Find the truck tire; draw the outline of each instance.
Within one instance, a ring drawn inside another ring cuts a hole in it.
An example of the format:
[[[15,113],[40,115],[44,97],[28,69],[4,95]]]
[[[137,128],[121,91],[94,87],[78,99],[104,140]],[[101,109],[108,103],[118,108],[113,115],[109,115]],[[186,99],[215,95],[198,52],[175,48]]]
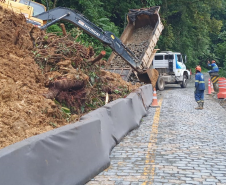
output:
[[[181,84],[181,88],[186,88],[187,84],[187,76],[185,75],[183,75],[183,80]]]
[[[159,75],[156,85],[157,90],[161,90],[160,91],[164,90],[165,84],[165,83],[164,79],[160,76]]]

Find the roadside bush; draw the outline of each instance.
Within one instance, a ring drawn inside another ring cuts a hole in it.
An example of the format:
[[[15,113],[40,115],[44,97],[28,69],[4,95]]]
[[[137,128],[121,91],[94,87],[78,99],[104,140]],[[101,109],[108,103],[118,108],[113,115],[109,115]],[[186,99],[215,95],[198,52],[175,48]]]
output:
[[[219,71],[219,75],[222,77],[226,77],[226,61],[225,63],[224,61],[223,66]]]

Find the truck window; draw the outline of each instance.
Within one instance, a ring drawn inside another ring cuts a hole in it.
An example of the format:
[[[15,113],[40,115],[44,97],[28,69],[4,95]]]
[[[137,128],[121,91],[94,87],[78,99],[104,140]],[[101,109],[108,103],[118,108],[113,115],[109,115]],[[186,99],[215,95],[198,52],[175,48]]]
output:
[[[31,6],[33,7],[34,11],[32,16],[35,16],[44,12],[45,12],[45,7],[44,6],[33,1],[28,2],[30,1],[28,0],[20,0],[20,2],[18,3],[20,3]]]
[[[157,55],[156,57],[155,55],[155,60],[163,60],[163,55]]]
[[[178,62],[182,62],[182,56],[181,55],[177,55]]]
[[[174,59],[174,55],[165,55],[165,60],[172,59]]]

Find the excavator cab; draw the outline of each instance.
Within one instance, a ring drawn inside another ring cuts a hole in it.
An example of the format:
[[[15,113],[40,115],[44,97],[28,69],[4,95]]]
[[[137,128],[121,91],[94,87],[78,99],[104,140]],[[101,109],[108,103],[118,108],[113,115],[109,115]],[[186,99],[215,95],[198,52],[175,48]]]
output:
[[[16,13],[20,14],[24,14],[24,15],[27,20],[27,22],[32,24],[36,26],[43,26],[44,23],[43,20],[35,18],[34,16],[44,12],[46,11],[46,7],[43,5],[33,1],[27,0],[2,0],[4,1],[0,1],[0,5],[7,9],[13,10]]]
[[[32,15],[29,16],[33,16],[32,17],[42,13],[46,11],[46,7],[43,5],[33,1],[23,0],[17,0],[16,2],[29,6],[33,8],[33,10]]]

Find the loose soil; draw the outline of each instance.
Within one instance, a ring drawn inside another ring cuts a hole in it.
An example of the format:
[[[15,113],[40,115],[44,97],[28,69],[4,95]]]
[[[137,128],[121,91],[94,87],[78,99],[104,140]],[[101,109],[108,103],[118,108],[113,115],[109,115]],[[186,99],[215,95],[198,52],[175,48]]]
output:
[[[133,34],[129,39],[127,42],[126,47],[132,51],[135,55],[137,58],[141,60],[149,44],[149,41],[148,41],[153,31],[153,28],[149,25],[135,30],[134,30]],[[110,62],[111,68],[130,67],[120,56],[117,56]]]
[[[122,80],[120,75],[104,71],[103,68],[106,62],[103,59],[93,64],[95,57],[95,53],[91,47],[87,47],[75,42],[73,38],[69,34],[60,37],[53,34],[47,34],[31,24],[27,24],[24,16],[16,14],[0,7],[0,49],[1,47],[0,59],[0,148],[4,147],[27,138],[79,120],[82,115],[104,105],[106,96],[109,93],[109,102],[118,98],[123,97],[140,86],[140,84],[133,85]]]
[[[149,25],[135,30],[134,30],[133,34],[129,39],[127,42],[126,47],[131,51],[132,51],[138,60],[142,60],[143,57],[148,47],[149,43],[149,39],[154,29]],[[110,63],[110,67],[111,69],[130,68],[129,64],[123,60],[120,56],[115,56],[115,57]],[[158,78],[159,74],[157,70],[153,69],[152,70],[152,76],[151,81],[153,88],[155,88]],[[135,73],[137,72],[132,72],[128,79],[128,81],[135,82],[139,81],[139,80]],[[125,78],[126,79],[127,75]]]

